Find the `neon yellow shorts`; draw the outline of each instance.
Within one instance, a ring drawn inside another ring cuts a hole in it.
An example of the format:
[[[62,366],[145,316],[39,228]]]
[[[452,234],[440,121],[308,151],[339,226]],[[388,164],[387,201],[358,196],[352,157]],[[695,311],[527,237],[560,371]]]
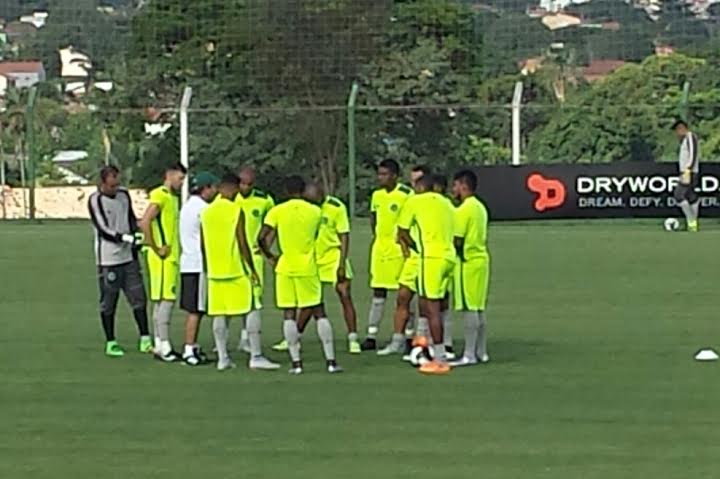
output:
[[[480,311],[485,310],[487,300],[489,283],[490,267],[490,260],[473,260],[466,262],[459,262],[455,268],[453,293],[454,307],[455,311]]]
[[[452,280],[455,262],[444,258],[421,258],[420,263],[420,269],[418,277],[418,295],[424,298],[434,300],[440,300],[444,298],[448,292],[449,286]]]
[[[321,283],[335,285],[337,282],[337,271],[341,258],[341,252],[338,250],[332,250],[332,251],[317,259],[319,275]],[[349,260],[346,260],[345,270],[347,279],[352,280],[354,276],[352,266]]]
[[[147,261],[150,290],[150,301],[159,301],[163,300],[170,301],[175,301],[177,297],[177,292],[179,280],[179,264],[169,260],[163,260],[150,250],[147,254]]]
[[[389,249],[387,245],[381,245],[375,241],[371,249],[370,262],[370,288],[379,289],[397,290],[399,285],[398,280],[405,260],[398,245]]]
[[[213,316],[240,316],[248,313],[253,309],[253,288],[250,278],[246,276],[227,279],[208,279],[208,315]]]
[[[319,276],[305,276],[297,277],[275,273],[275,286],[276,304],[279,309],[306,308],[320,305],[322,302],[322,287]]]
[[[418,285],[418,278],[420,263],[420,256],[414,255],[405,259],[399,278],[399,284],[409,289],[414,293],[417,293]]]

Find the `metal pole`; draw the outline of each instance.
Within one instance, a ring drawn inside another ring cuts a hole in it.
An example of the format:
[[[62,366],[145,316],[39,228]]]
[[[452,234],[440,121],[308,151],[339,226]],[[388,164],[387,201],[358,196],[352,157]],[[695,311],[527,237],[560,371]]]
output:
[[[185,168],[189,169],[189,150],[188,127],[188,110],[192,97],[192,88],[188,86],[184,90],[180,107],[180,162]],[[189,198],[189,178],[186,176],[182,190],[182,199],[183,203]]]
[[[680,110],[680,115],[681,119],[687,122],[689,120],[688,115],[688,108],[690,88],[690,82],[686,81],[683,86],[683,90],[681,99]]]
[[[2,209],[3,219],[7,218],[6,204],[5,191],[6,186],[5,165],[5,154],[2,148],[0,148],[0,198],[2,201]]]
[[[348,172],[349,190],[348,194],[349,210],[349,214],[351,219],[355,217],[356,205],[356,128],[355,117],[356,109],[355,109],[359,86],[357,82],[353,82],[348,100],[347,120],[348,136]]]
[[[512,103],[512,165],[516,166],[520,165],[521,151],[521,135],[520,112],[522,99],[523,83],[518,81],[515,85]]]
[[[28,163],[29,195],[29,216],[31,220],[35,220],[35,146],[34,123],[34,113],[37,94],[37,87],[31,87],[29,94],[26,113],[26,154]]]

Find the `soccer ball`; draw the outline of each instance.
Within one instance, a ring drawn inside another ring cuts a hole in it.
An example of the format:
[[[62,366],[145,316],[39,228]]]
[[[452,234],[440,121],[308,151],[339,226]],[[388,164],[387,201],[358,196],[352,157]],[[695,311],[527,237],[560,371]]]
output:
[[[669,232],[676,231],[680,228],[680,222],[675,218],[667,218],[664,222],[664,229]]]
[[[415,367],[419,367],[425,364],[433,359],[434,355],[433,349],[431,348],[417,346],[413,347],[410,353],[410,364]]]

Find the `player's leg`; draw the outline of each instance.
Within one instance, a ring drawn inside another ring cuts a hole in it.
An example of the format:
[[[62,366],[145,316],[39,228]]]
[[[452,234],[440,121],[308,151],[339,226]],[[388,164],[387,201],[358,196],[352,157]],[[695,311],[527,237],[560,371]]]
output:
[[[237,290],[234,295],[236,298],[246,298],[237,305],[238,310],[244,316],[250,353],[248,368],[255,370],[275,370],[280,368],[280,365],[271,361],[262,354],[261,324],[262,320],[261,310],[262,306],[257,297],[257,291],[250,278],[244,277],[237,281]]]
[[[463,317],[465,342],[463,356],[451,364],[454,367],[472,365],[482,362],[488,362],[485,309],[487,298],[489,278],[489,261],[484,260],[459,263],[454,276],[454,306],[456,311],[460,311]]]
[[[99,302],[100,310],[101,323],[106,340],[105,347],[105,354],[110,357],[120,357],[124,356],[124,351],[119,345],[116,340],[115,333],[115,317],[120,288],[119,289],[117,267],[98,267]]]
[[[685,217],[687,229],[689,231],[697,231],[697,217],[695,213],[696,209],[693,207],[691,199],[697,201],[697,197],[693,190],[692,184],[686,185],[679,183],[675,188],[673,195]]]
[[[122,289],[130,306],[137,326],[139,337],[138,348],[140,352],[147,353],[151,353],[153,348],[152,340],[149,331],[147,309],[147,298],[143,279],[139,262],[136,260],[124,267]]]
[[[197,341],[200,321],[206,308],[206,280],[203,274],[199,273],[185,273],[181,275],[181,294],[180,303],[181,309],[187,313],[185,322],[184,347],[182,355],[185,363],[191,366],[195,366],[204,363],[206,359],[202,353]]]
[[[454,263],[448,260],[431,258],[423,258],[419,276],[419,294],[421,298],[421,308],[428,319],[431,337],[433,341],[434,359],[421,367],[420,372],[428,374],[445,374],[450,370],[445,358],[445,348],[443,340],[443,327],[441,313],[442,300],[446,296],[453,269]]]
[[[443,325],[443,342],[445,347],[446,357],[449,361],[455,358],[453,346],[452,317],[450,306],[450,296],[448,292],[441,302],[441,318]]]
[[[379,326],[383,317],[385,304],[387,297],[387,289],[381,288],[373,288],[373,294],[368,315],[368,325],[366,338],[361,345],[361,349],[364,351],[373,350],[377,349],[377,335],[379,331]]]
[[[227,282],[232,280],[208,279],[207,284],[208,288],[207,293],[207,313],[212,319],[212,329],[215,346],[215,350],[217,354],[217,370],[222,371],[234,368],[235,364],[231,360],[227,349],[228,333],[228,319],[227,315],[229,302],[233,300],[227,297],[228,291]]]
[[[295,289],[295,283],[292,278],[276,272],[275,277],[275,291],[276,305],[283,313],[283,335],[291,361],[290,374],[301,374],[303,371],[302,361],[300,351],[300,333],[298,329],[297,317],[298,301]]]
[[[339,298],[343,312],[343,316],[345,321],[348,333],[348,351],[352,354],[357,354],[361,352],[361,346],[358,340],[357,325],[357,313],[352,299],[351,290],[351,280],[347,280],[338,283],[335,288]]]
[[[265,279],[264,275],[265,271],[265,265],[263,257],[260,255],[253,254],[253,259],[254,267],[259,279],[259,284],[253,286],[253,289],[255,297],[255,307],[259,312],[263,306],[263,301],[264,283]],[[251,351],[247,328],[247,317],[243,317],[242,322],[239,343],[238,341],[237,351],[242,351],[251,355]]]
[[[155,357],[165,362],[173,362],[181,360],[182,356],[173,350],[170,340],[170,325],[174,303],[178,269],[176,264],[167,260],[163,260],[152,253],[148,253],[148,268],[150,272],[151,300],[154,304],[153,313],[153,321],[155,328]]]
[[[394,315],[393,332],[390,342],[382,349],[377,352],[379,356],[403,353],[405,344],[405,336],[404,331],[410,316],[410,303],[414,294],[410,288],[401,283],[396,298],[396,307]]]
[[[316,321],[317,334],[322,346],[323,352],[326,359],[326,366],[329,373],[339,373],[344,371],[337,363],[335,355],[334,344],[334,335],[332,325],[327,316],[324,305],[325,304],[321,303],[318,305],[302,309],[300,313],[309,310]]]

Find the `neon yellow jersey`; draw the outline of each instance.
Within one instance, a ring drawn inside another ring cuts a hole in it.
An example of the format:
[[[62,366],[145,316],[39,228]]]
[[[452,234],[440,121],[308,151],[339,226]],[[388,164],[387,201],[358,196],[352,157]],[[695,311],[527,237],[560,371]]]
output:
[[[453,234],[455,223],[454,216],[455,212],[450,201],[442,195],[434,192],[427,192],[411,197],[406,203],[398,223],[399,228],[410,230],[413,226],[417,227],[419,240],[416,244],[419,254],[424,258],[441,258],[454,260],[456,256],[453,242],[454,238]]]
[[[226,198],[219,197],[201,213],[201,223],[204,254],[208,279],[228,279],[242,277],[248,275],[243,262],[237,237],[237,231],[241,208],[238,204]]]
[[[261,255],[257,242],[258,237],[265,218],[270,209],[274,207],[275,203],[271,196],[257,189],[253,189],[251,193],[246,197],[238,194],[235,201],[241,206],[244,213],[245,221],[245,230],[248,243],[253,254],[256,255]]]
[[[371,198],[371,212],[375,214],[376,218],[374,245],[377,253],[389,258],[402,256],[402,252],[397,242],[397,225],[400,213],[406,201],[413,193],[412,189],[399,183],[391,192],[383,188],[374,191]]]
[[[159,214],[152,223],[151,228],[155,243],[159,246],[170,246],[170,253],[167,259],[173,262],[179,262],[180,254],[179,222],[180,202],[178,195],[174,193],[168,188],[163,185],[152,190],[149,195],[149,202],[157,206],[159,210]],[[155,254],[151,250],[150,254]]]
[[[477,259],[488,259],[487,240],[487,236],[488,214],[485,206],[476,196],[472,196],[465,199],[460,206],[456,208],[454,237],[464,238],[463,258],[467,261]]]
[[[328,252],[341,247],[341,242],[338,234],[350,233],[350,224],[346,206],[342,201],[329,195],[323,203],[321,207],[321,224],[316,244],[316,256],[318,263],[322,264],[324,258]]]
[[[315,245],[321,222],[321,208],[301,199],[291,199],[272,208],[265,217],[264,224],[276,230],[280,255],[275,272],[289,276],[316,276],[318,272],[315,257]]]

